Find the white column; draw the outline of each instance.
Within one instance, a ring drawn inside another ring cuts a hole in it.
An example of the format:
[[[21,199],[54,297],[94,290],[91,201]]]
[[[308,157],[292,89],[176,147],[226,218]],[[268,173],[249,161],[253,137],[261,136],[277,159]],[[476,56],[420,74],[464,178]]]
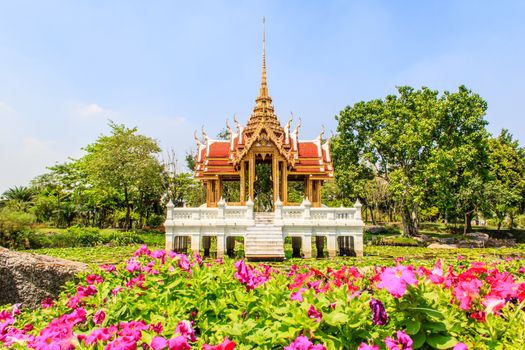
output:
[[[304,258],[308,258],[308,259],[312,257],[312,247],[311,243],[312,237],[311,235],[302,235],[302,250],[304,257]]]
[[[224,258],[225,246],[225,236],[223,235],[217,235],[217,259],[221,259]]]
[[[363,256],[364,249],[363,244],[363,239],[362,234],[358,235],[353,236],[354,246],[354,251],[356,255],[356,256],[361,257]]]
[[[193,234],[195,235],[191,235],[191,250],[193,254],[200,254],[200,247],[201,239],[200,234]]]
[[[337,247],[337,240],[335,235],[328,235],[327,238],[327,248],[329,257],[332,258],[336,257]]]

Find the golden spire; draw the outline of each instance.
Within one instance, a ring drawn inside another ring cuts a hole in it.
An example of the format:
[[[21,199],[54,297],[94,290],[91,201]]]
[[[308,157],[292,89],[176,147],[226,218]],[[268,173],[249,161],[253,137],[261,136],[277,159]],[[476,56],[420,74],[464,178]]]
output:
[[[268,91],[266,69],[266,54],[265,47],[266,49],[265,26],[265,19],[263,16],[262,54],[262,75],[259,95],[256,99],[256,103],[253,112],[248,121],[245,132],[249,137],[262,123],[272,128],[277,135],[284,135],[284,130],[281,126],[274,111],[271,98]]]
[[[260,97],[268,97],[268,90],[266,76],[266,65],[265,44],[265,17],[263,17],[263,24],[262,51],[262,75],[260,93]]]

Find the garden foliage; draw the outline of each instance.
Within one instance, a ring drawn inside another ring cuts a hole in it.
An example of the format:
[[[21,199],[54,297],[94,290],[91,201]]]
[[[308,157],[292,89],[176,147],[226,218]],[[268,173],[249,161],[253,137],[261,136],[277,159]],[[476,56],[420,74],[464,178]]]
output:
[[[152,252],[144,245],[128,261],[117,266],[105,265],[96,270],[80,276],[80,284],[69,283],[58,300],[45,300],[40,309],[31,311],[13,305],[0,312],[0,346],[43,349],[76,347],[83,348],[130,349],[140,348],[151,349],[318,349],[523,349],[525,345],[525,268],[521,258],[468,262],[461,257],[451,263],[444,263],[439,260],[417,265],[401,259],[383,266],[358,267],[354,266],[336,266],[330,262],[317,263],[317,269],[304,265],[278,268],[263,264],[254,265],[239,261],[203,261],[197,256],[191,259],[184,255],[158,250]]]

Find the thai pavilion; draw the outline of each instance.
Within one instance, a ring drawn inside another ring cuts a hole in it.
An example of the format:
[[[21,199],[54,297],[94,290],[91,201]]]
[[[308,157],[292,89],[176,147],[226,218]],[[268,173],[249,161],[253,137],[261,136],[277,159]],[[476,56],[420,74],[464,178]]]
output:
[[[203,247],[205,255],[209,254],[211,236],[217,239],[217,258],[224,257],[225,250],[232,256],[236,237],[243,237],[245,257],[249,259],[284,259],[284,237],[291,236],[294,256],[312,257],[312,240],[314,238],[319,258],[323,254],[325,239],[329,256],[334,257],[339,249],[341,255],[363,255],[361,206],[358,202],[353,208],[327,208],[321,204],[321,189],[324,182],[333,179],[333,167],[330,151],[330,139],[323,140],[323,132],[314,140],[299,140],[300,120],[295,129],[291,129],[292,119],[283,127],[275,113],[267,84],[265,46],[265,35],[263,30],[262,74],[259,95],[245,127],[234,118],[236,131],[227,124],[227,139],[215,140],[208,137],[204,131],[202,140],[195,135],[197,150],[195,169],[195,178],[202,182],[206,189],[206,203],[197,208],[175,208],[170,201],[168,205],[166,227],[166,248],[185,252],[189,237],[191,250],[197,254]],[[291,190],[296,200],[298,187],[301,191],[300,202],[293,202],[289,195]],[[290,190],[289,184],[295,185]]]

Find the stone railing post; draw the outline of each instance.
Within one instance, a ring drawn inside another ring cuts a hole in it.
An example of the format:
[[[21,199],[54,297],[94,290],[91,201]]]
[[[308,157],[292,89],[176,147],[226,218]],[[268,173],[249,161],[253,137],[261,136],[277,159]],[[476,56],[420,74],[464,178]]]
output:
[[[252,220],[254,217],[253,209],[254,207],[254,203],[250,197],[246,203],[246,214],[245,218],[249,220]]]
[[[218,214],[218,218],[220,219],[224,219],[225,217],[225,212],[226,204],[225,200],[221,197],[218,203],[217,202]]]
[[[173,220],[174,216],[174,205],[172,201],[171,200],[167,203],[166,208],[167,206],[167,214],[166,219],[169,220]]]
[[[277,220],[281,220],[283,215],[282,211],[283,209],[283,204],[279,197],[278,197],[275,203],[275,219]]]
[[[303,219],[309,220],[311,217],[310,212],[312,203],[311,205],[311,203],[306,196],[305,198],[301,204],[301,206],[303,209]]]
[[[174,246],[174,230],[175,230],[173,221],[174,217],[174,205],[172,201],[170,200],[167,204],[167,208],[166,221],[164,225],[166,230],[165,235],[165,249],[170,251],[173,250]]]
[[[356,210],[354,214],[354,219],[357,220],[362,220],[361,211],[362,205],[359,200],[360,199],[357,199],[355,205],[354,203],[354,207]]]

